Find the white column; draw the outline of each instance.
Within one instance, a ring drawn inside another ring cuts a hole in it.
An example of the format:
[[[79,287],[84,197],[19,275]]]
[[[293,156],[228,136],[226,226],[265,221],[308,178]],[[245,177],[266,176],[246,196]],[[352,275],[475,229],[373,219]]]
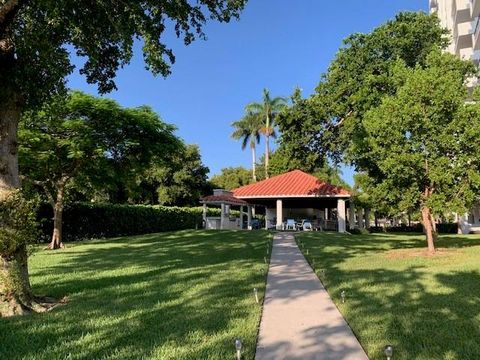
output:
[[[247,229],[250,230],[252,229],[251,225],[252,217],[252,208],[249,204],[247,207]]]
[[[220,229],[223,230],[224,228],[225,212],[225,205],[223,202],[221,205],[221,214],[220,225]]]
[[[325,208],[324,216],[324,220],[328,220],[328,208]]]
[[[276,202],[276,219],[277,217],[276,226],[277,230],[282,230],[283,220],[283,201],[280,199],[279,198]]]
[[[203,204],[203,210],[202,214],[203,222],[206,230],[207,228],[207,204]]]
[[[269,221],[268,216],[268,209],[269,208],[265,207],[265,230],[268,230]]]
[[[343,199],[338,199],[337,203],[337,207],[338,227],[338,233],[342,233],[346,232],[346,220],[345,222],[346,216],[346,209],[345,202],[347,202]]]
[[[243,226],[244,222],[243,223],[244,215],[244,206],[240,206],[240,229],[244,229],[244,224]]]
[[[354,204],[352,200],[350,200],[349,213],[349,229],[352,230],[355,228],[355,209]]]

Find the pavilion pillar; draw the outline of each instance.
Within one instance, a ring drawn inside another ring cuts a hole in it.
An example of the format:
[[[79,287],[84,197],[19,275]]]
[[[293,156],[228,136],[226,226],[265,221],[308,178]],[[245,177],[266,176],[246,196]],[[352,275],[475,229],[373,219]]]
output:
[[[346,208],[345,203],[346,203],[345,199],[338,199],[337,202],[337,207],[338,227],[338,233],[342,233],[346,232]]]
[[[247,228],[248,230],[252,230],[251,222],[252,220],[252,206],[248,205],[247,208]]]
[[[204,228],[207,229],[207,205],[205,202],[203,205],[203,210],[202,214],[203,224]]]
[[[281,199],[277,199],[276,204],[276,218],[277,218],[276,222],[276,226],[277,230],[282,230],[283,224],[283,202]]]
[[[244,221],[243,223],[244,215],[244,206],[240,206],[240,229],[244,230]]]
[[[351,230],[355,229],[355,209],[354,204],[352,200],[350,200],[349,209],[349,229]]]
[[[220,225],[220,229],[223,230],[224,228],[225,212],[225,205],[223,202],[221,205],[221,210]]]
[[[324,215],[324,220],[328,220],[328,208],[325,208]]]
[[[269,208],[265,207],[265,230],[268,230],[269,229],[268,224],[268,216],[267,218],[268,213],[268,209]]]

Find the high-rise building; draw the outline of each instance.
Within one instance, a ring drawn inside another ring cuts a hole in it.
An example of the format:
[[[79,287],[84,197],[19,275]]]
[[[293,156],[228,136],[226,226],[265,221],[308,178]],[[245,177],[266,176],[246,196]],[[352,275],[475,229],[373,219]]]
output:
[[[441,25],[450,30],[451,34],[451,43],[447,50],[453,54],[465,59],[470,59],[477,63],[480,63],[480,0],[429,0],[429,4],[431,13],[436,13],[440,19]]]
[[[447,49],[450,53],[455,54],[461,58],[474,61],[478,65],[480,65],[480,0],[429,0],[430,13],[436,13],[440,20],[441,25],[449,30],[451,34],[451,43]],[[459,225],[459,233],[480,232],[480,203],[468,213],[463,216],[456,215]],[[467,85],[472,89],[479,84],[478,79],[471,79]]]

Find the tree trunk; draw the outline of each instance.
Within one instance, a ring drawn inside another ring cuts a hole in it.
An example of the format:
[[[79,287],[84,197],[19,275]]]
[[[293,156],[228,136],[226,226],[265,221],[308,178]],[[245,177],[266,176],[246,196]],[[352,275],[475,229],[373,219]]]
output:
[[[22,314],[34,308],[34,299],[29,281],[28,266],[28,259],[26,246],[18,247],[12,257],[6,258],[0,256],[0,317]]]
[[[269,178],[269,174],[268,170],[269,166],[269,152],[270,154],[269,145],[269,139],[270,137],[267,133],[266,140],[266,144],[265,161],[265,175],[267,180]]]
[[[49,249],[55,249],[64,248],[64,245],[62,241],[62,234],[64,201],[65,185],[62,181],[59,187],[57,194],[57,198],[53,209],[54,213],[54,225],[52,239],[49,245]]]
[[[426,206],[424,206],[421,210],[422,216],[422,220],[425,231],[425,232],[427,239],[428,250],[429,254],[434,254],[435,252],[435,246],[434,242],[436,235],[432,222],[432,218],[430,209]]]
[[[252,158],[252,172],[253,182],[255,182],[257,181],[256,174],[256,148],[254,143],[251,144]]]
[[[0,255],[0,316],[8,316],[22,313],[26,310],[34,308],[34,300],[29,280],[27,247],[23,245],[15,249],[10,256]],[[17,130],[22,106],[15,95],[0,97],[0,201],[4,201],[14,190],[20,188],[20,182],[18,168],[18,153]],[[1,95],[6,95],[3,91]]]
[[[0,200],[5,198],[10,194],[12,190],[20,188],[20,182],[18,168],[18,152],[17,131],[21,110],[21,106],[15,100],[13,96],[5,101],[0,101]]]

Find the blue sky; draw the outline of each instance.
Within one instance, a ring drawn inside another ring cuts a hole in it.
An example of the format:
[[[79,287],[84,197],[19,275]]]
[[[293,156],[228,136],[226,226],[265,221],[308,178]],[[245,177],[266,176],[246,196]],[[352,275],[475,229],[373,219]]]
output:
[[[321,74],[325,71],[345,37],[354,32],[368,32],[403,10],[427,10],[428,0],[351,0],[337,1],[315,0],[250,0],[239,21],[234,21],[228,24],[210,23],[204,28],[208,41],[197,41],[187,47],[171,35],[164,39],[174,50],[177,59],[168,78],[155,77],[145,70],[141,52],[138,46],[132,63],[118,73],[117,82],[118,90],[107,95],[126,107],[148,104],[159,113],[164,121],[175,125],[178,129],[177,134],[187,142],[199,144],[204,162],[210,169],[212,175],[229,166],[250,166],[250,155],[248,151],[241,151],[240,143],[231,139],[231,122],[242,117],[244,105],[252,101],[259,101],[264,87],[270,89],[272,95],[289,96],[297,85],[303,90],[303,95],[307,96],[313,92]],[[69,87],[97,94],[95,86],[88,85],[77,70],[69,79]],[[344,168],[343,173],[346,180],[352,182],[352,169]]]

